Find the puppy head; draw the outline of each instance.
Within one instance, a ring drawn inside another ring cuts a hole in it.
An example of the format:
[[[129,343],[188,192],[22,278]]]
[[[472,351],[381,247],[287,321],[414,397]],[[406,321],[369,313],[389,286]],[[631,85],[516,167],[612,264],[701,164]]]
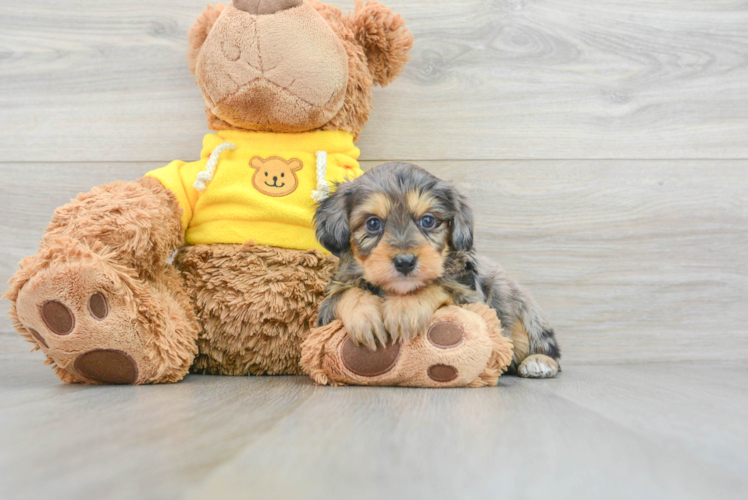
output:
[[[352,182],[341,184],[333,195],[320,205],[316,215],[317,237],[326,248],[338,256],[348,252],[357,260],[367,281],[389,292],[400,294],[406,294],[426,285],[443,274],[445,260],[451,251],[471,251],[473,242],[473,216],[464,199],[451,184],[441,180],[415,165],[404,163],[388,163],[375,168]]]

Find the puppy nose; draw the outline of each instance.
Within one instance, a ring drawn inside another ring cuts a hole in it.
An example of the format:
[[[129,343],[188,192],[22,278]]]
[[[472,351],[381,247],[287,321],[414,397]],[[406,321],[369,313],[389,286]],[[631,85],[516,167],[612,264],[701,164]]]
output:
[[[398,255],[393,259],[393,263],[396,269],[402,274],[407,275],[412,272],[415,268],[417,263],[417,258],[413,255]]]
[[[300,6],[303,2],[303,0],[233,0],[233,4],[235,8],[253,15],[266,15],[271,14],[295,7]]]

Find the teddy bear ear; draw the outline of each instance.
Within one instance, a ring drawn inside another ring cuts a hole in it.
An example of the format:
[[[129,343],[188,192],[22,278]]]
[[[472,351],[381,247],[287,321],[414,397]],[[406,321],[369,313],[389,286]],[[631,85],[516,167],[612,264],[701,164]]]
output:
[[[356,5],[354,11],[348,14],[348,21],[357,41],[364,49],[374,83],[384,87],[395,79],[401,71],[409,59],[408,53],[414,42],[412,33],[406,28],[404,19],[398,14],[393,13],[390,9],[374,0],[370,0],[365,3],[361,0],[356,0]]]
[[[188,33],[188,54],[187,54],[189,69],[194,75],[196,68],[197,61],[201,48],[213,26],[225,7],[222,3],[217,5],[210,5],[204,10],[191,27]]]

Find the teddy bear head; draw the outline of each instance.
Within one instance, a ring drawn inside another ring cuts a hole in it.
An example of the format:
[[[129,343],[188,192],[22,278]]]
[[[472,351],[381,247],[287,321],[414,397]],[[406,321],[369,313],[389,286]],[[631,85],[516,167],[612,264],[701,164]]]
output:
[[[369,116],[371,109],[371,89],[373,85],[386,86],[399,74],[407,61],[413,39],[402,18],[374,0],[356,2],[354,11],[345,15],[338,9],[315,0],[233,0],[232,4],[209,6],[190,29],[188,61],[204,98],[209,125],[214,130],[231,129],[278,132],[301,132],[319,130],[345,130],[358,136]]]

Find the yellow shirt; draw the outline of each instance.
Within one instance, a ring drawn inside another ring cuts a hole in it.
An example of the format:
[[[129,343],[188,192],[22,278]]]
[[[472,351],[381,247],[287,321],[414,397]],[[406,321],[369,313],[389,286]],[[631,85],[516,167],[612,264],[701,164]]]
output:
[[[204,136],[201,160],[190,163],[175,161],[165,167],[150,172],[145,176],[157,179],[176,196],[183,210],[182,221],[185,232],[185,241],[188,245],[223,243],[241,244],[251,240],[258,244],[302,250],[314,248],[325,251],[316,240],[312,220],[317,204],[312,194],[326,184],[334,188],[334,183],[358,177],[362,174],[358,160],[360,152],[353,142],[353,135],[343,131],[322,131],[294,134],[235,131],[222,131]],[[208,162],[215,150],[217,162],[211,176]],[[326,155],[326,168],[323,184],[319,186],[318,169],[323,169]],[[199,173],[202,180],[197,182]]]

